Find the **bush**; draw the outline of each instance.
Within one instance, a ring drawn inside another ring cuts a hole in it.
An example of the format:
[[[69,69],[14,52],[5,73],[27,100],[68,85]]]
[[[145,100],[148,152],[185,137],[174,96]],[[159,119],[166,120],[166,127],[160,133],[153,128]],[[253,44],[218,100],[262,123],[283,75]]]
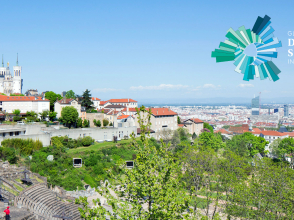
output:
[[[25,139],[16,138],[12,139],[6,139],[1,142],[3,143],[1,143],[4,148],[12,148],[17,150],[20,154],[25,155],[30,155],[34,152],[32,151],[40,150],[43,146],[42,142],[38,140],[35,141],[31,139]]]
[[[14,116],[13,119],[14,122],[21,121],[21,117],[19,116]]]
[[[110,122],[106,119],[103,119],[103,125],[104,127],[108,125],[109,123]]]
[[[82,145],[85,146],[89,146],[95,141],[89,136],[87,136],[83,138],[82,141]]]

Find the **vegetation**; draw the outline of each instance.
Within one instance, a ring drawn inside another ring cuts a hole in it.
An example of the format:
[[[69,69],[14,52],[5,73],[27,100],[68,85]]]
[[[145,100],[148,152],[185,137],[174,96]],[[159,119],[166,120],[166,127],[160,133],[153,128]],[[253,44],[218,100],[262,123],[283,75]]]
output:
[[[85,119],[84,119],[83,123],[83,127],[90,127],[90,123],[89,120]]]
[[[40,113],[39,114],[41,118],[41,120],[45,121],[44,120],[49,116],[49,110],[44,110]]]
[[[87,89],[86,89],[83,94],[82,97],[82,101],[81,105],[85,107],[87,111],[88,110],[91,110],[93,107],[92,108],[93,104],[91,97],[90,91]]]
[[[77,109],[72,106],[67,106],[63,108],[62,107],[61,115],[62,116],[58,119],[62,122],[68,127],[71,128],[71,126],[75,124],[77,121],[79,115]]]
[[[76,96],[73,90],[69,90],[68,92],[67,90],[65,97],[68,99],[75,99],[76,97]]]
[[[105,119],[103,119],[103,127],[104,127],[108,126],[109,122],[109,120]]]
[[[38,114],[36,112],[32,111],[27,111],[26,114],[27,122],[33,122],[37,121],[37,118]]]
[[[94,119],[93,122],[95,126],[100,127],[101,127],[101,121],[99,120]]]
[[[53,91],[50,91],[45,93],[45,98],[50,100],[50,111],[54,111],[54,103],[57,101],[62,99],[62,96],[59,94],[54,93]]]

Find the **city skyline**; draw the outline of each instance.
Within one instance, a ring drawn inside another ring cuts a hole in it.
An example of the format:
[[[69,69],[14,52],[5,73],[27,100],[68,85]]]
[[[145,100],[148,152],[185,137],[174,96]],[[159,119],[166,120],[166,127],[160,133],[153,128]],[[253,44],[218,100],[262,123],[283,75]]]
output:
[[[0,54],[4,54],[4,63],[10,62],[13,66],[16,61],[16,54],[19,53],[19,63],[23,68],[24,92],[28,89],[36,89],[40,92],[48,90],[60,93],[71,89],[79,95],[86,89],[90,89],[93,96],[106,100],[112,98],[133,98],[139,101],[148,99],[165,100],[193,100],[217,97],[221,97],[225,99],[241,97],[248,100],[261,91],[263,99],[273,100],[287,99],[291,102],[293,76],[293,65],[287,64],[288,54],[287,35],[294,23],[291,19],[290,8],[286,2],[269,1],[265,4],[256,1],[242,2],[235,2],[228,7],[221,7],[226,16],[219,16],[219,8],[223,3],[216,1],[204,2],[185,1],[185,5],[178,1],[163,1],[159,3],[152,1],[141,3],[131,1],[124,3],[117,1],[100,3],[94,2],[65,1],[61,2],[53,1],[49,3],[35,1],[28,3],[19,1],[16,8],[15,3],[7,2],[3,5],[3,28],[6,34],[1,36]],[[261,81],[257,79],[253,81],[245,82],[232,68],[232,63],[224,63],[216,64],[214,59],[210,59],[211,51],[218,46],[220,39],[224,40],[224,33],[231,27],[235,29],[242,25],[251,29],[258,15],[263,17],[267,13],[272,19],[276,34],[282,42],[283,47],[278,49],[279,55],[276,64],[281,69],[280,80],[274,83],[268,79]],[[240,8],[251,13],[239,13]]]

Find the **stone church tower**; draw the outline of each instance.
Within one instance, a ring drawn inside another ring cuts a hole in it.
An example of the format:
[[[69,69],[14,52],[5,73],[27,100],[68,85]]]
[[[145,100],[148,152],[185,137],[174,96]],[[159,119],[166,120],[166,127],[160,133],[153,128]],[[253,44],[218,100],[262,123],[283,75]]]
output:
[[[8,95],[11,94],[18,93],[22,93],[22,89],[23,81],[21,78],[22,67],[18,65],[18,56],[17,54],[17,59],[16,66],[13,67],[13,75],[12,77],[11,72],[9,66],[9,62],[7,63],[7,67],[4,67],[3,56],[2,57],[2,67],[0,67],[0,93],[4,93]]]

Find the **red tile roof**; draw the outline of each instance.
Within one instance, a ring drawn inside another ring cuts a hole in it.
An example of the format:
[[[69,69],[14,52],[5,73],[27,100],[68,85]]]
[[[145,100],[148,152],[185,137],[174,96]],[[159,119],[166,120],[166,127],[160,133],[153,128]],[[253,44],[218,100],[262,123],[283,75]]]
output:
[[[43,100],[42,97],[30,96],[10,96],[0,95],[0,101],[48,101],[50,100],[46,99]]]
[[[100,101],[100,105],[103,105],[107,103],[109,101]]]
[[[63,104],[68,104],[75,99],[62,99],[58,101],[58,103]]]
[[[262,131],[261,133],[266,136],[283,136],[288,135],[286,133],[282,133],[277,131]]]
[[[95,101],[100,101],[101,99],[94,97],[92,97],[92,100]]]
[[[136,108],[129,108],[129,110],[127,111],[132,112],[136,112]],[[126,112],[127,110],[127,108],[124,108],[122,111]],[[139,110],[141,109],[139,108],[138,108]]]
[[[130,117],[130,115],[120,115],[122,116],[118,116],[117,119],[124,119]]]
[[[178,127],[183,127],[185,125],[183,124],[178,124]]]
[[[215,131],[214,132],[214,133],[218,133],[219,132],[223,134],[229,134],[231,133],[224,129],[220,129]]]
[[[282,134],[286,134],[290,136],[288,137],[294,137],[294,132],[285,132]]]
[[[169,115],[176,115],[178,114],[168,108],[151,108],[151,111],[154,116],[158,116]]]
[[[197,118],[191,118],[193,119],[189,119],[195,122],[196,123],[205,123],[203,121]]]
[[[138,102],[132,99],[126,99],[128,98],[124,99],[112,99],[108,100],[109,102],[114,103],[125,103],[136,102]]]

